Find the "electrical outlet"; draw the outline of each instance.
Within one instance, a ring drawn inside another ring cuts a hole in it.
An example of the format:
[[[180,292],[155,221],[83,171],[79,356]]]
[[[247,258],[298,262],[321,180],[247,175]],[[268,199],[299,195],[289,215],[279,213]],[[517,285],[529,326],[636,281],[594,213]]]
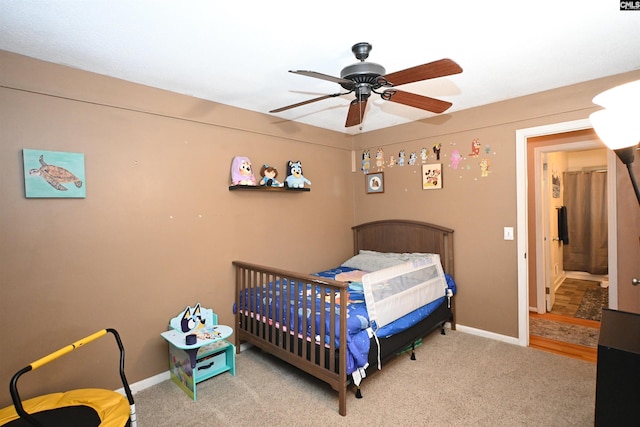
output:
[[[512,227],[504,227],[504,240],[514,240],[514,228]]]

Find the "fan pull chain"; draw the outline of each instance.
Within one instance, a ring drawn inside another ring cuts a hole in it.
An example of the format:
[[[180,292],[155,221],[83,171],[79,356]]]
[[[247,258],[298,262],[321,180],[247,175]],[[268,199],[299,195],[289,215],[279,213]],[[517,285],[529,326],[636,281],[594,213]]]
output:
[[[359,129],[361,132],[363,128],[362,123],[363,116],[362,109],[362,99],[360,94],[358,94],[359,100],[359,106],[358,104],[359,112]]]

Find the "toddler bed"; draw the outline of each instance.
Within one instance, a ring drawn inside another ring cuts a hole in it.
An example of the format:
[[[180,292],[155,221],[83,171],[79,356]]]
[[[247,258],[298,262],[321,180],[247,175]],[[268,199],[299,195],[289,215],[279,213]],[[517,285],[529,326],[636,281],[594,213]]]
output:
[[[455,330],[454,300],[453,230],[432,224],[406,220],[384,220],[353,226],[354,256],[336,268],[313,274],[305,274],[234,260],[236,276],[236,348],[239,353],[241,342],[248,342],[326,382],[339,393],[339,413],[346,416],[346,389],[351,384],[356,384],[358,395],[360,380],[369,372],[380,368],[381,362],[412,346],[423,337],[439,328],[444,332],[444,324],[449,321]],[[402,307],[397,314],[387,314],[386,305],[397,311],[396,295],[389,297],[387,289],[394,283],[399,286],[398,295],[415,292],[408,298],[415,306]]]

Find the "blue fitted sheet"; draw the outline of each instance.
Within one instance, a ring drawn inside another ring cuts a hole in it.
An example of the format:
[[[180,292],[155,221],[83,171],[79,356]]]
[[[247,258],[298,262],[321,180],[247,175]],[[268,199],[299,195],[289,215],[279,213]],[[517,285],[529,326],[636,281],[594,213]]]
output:
[[[257,290],[257,296],[253,292],[248,296],[249,307],[246,307],[245,298],[241,294],[240,308],[244,310],[248,309],[253,313],[258,313],[281,325],[285,325],[289,330],[293,330],[295,326],[294,318],[295,300],[302,301],[303,298],[311,299],[310,293],[311,285],[306,286],[302,289],[294,283],[283,279],[282,283],[277,281]],[[362,283],[352,281],[349,285],[349,302],[347,306],[347,375],[358,369],[367,365],[370,346],[370,338],[368,330],[371,326],[364,298]],[[375,331],[376,335],[380,338],[388,337],[407,329],[424,319],[446,301],[446,297],[442,297],[424,306],[423,306],[385,326]],[[355,270],[349,267],[342,266],[312,274],[320,277],[334,279],[337,274]],[[281,292],[288,302],[289,309],[283,313],[284,319],[280,319],[282,311],[279,306]],[[302,334],[301,328],[303,315],[308,319],[309,313],[302,313],[301,307],[297,312],[298,324],[298,334]],[[335,347],[339,346],[339,330],[341,318],[335,319],[336,337]],[[456,289],[455,283],[451,277],[446,275],[447,285],[455,295]],[[327,339],[330,326],[330,318],[326,315],[324,327]],[[315,295],[317,305],[326,300],[326,295]],[[320,316],[316,314],[315,325],[316,331],[320,331]],[[310,327],[305,336],[310,337]],[[275,305],[271,302],[275,296]],[[271,310],[275,306],[275,315]],[[300,301],[298,306],[303,307]],[[317,340],[320,337],[311,337]],[[329,303],[325,302],[327,308]]]

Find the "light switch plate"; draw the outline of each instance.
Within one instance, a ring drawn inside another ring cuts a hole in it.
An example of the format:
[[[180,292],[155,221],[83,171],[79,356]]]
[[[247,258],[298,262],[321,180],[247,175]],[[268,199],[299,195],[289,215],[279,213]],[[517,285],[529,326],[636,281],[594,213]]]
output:
[[[504,227],[504,240],[514,240],[514,228],[512,227]]]

